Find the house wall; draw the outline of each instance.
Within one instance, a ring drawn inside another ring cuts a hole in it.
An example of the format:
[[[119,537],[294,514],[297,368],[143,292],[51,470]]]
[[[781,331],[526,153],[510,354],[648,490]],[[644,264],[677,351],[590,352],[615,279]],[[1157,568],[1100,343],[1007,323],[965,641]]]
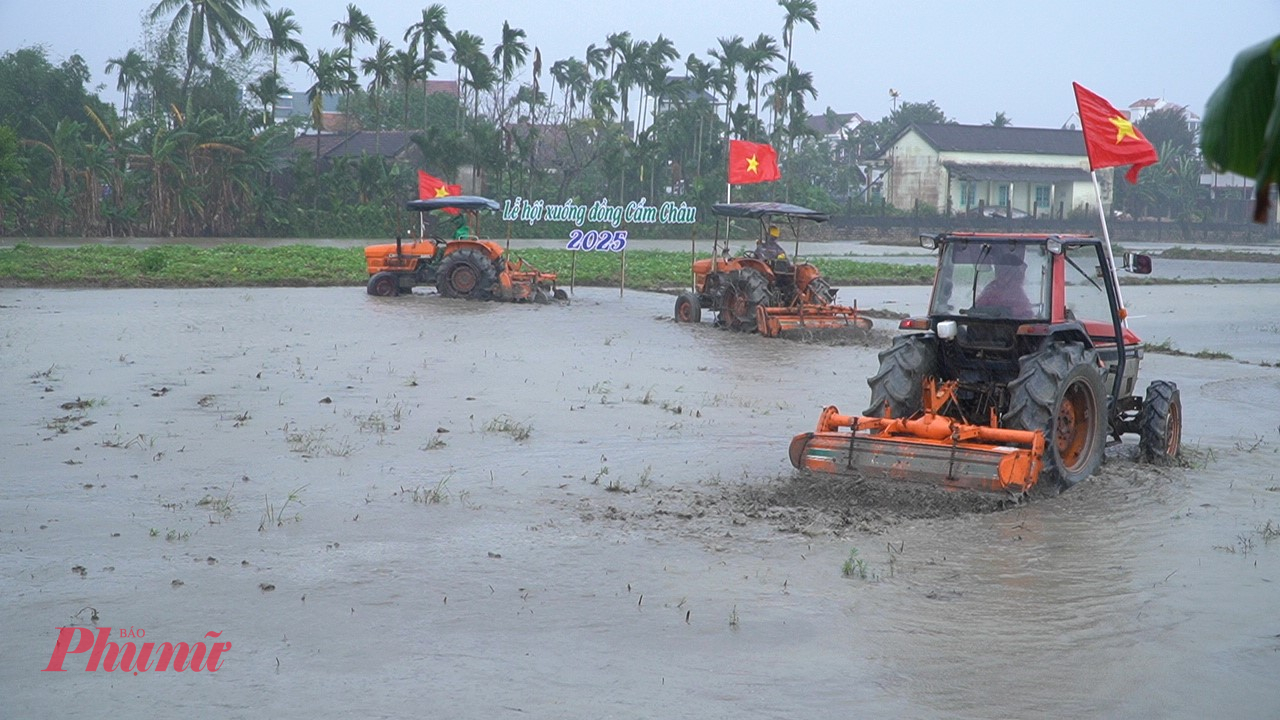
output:
[[[1087,156],[1004,153],[938,152],[915,131],[904,135],[886,154],[892,167],[885,192],[887,202],[900,209],[911,209],[918,203],[927,204],[942,212],[962,213],[966,211],[961,181],[951,179],[944,163],[975,165],[989,164],[1073,168],[1089,171]],[[1013,208],[1031,215],[1069,215],[1074,211],[1097,207],[1092,181],[1052,183],[1016,182],[1012,184],[1010,200]],[[986,205],[1004,206],[999,200],[1000,187],[1006,183],[979,181],[975,183],[974,197],[968,209],[976,208],[980,199]],[[1049,209],[1034,207],[1036,185],[1049,185],[1051,189],[1051,203]],[[1098,172],[1105,207],[1109,207],[1111,199],[1110,170]]]
[[[885,196],[889,203],[900,209],[911,209],[917,201],[941,209],[945,204],[945,172],[941,165],[939,153],[913,130],[904,135],[887,153],[891,168],[886,187]]]

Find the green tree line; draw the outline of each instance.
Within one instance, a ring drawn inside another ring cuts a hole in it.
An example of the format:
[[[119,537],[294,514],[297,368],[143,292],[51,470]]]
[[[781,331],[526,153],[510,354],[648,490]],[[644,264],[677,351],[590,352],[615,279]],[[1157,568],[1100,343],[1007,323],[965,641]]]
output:
[[[855,212],[867,206],[865,163],[908,123],[947,121],[934,102],[895,104],[893,113],[832,141],[809,129],[810,105],[819,96],[813,76],[792,61],[794,47],[820,28],[815,0],[778,0],[778,25],[750,39],[737,35],[717,38],[705,52],[682,54],[665,35],[641,39],[624,30],[587,45],[582,56],[544,62],[540,50],[522,29],[503,23],[492,46],[478,33],[450,26],[445,6],[432,3],[396,28],[380,28],[353,2],[331,25],[333,47],[309,48],[300,41],[302,29],[291,9],[271,10],[263,0],[162,0],[151,9],[141,45],[110,59],[105,66],[124,102],[118,109],[86,88],[91,71],[78,55],[56,64],[40,46],[0,55],[0,232],[10,235],[133,236],[386,236],[404,224],[400,204],[414,194],[416,163],[392,162],[378,154],[320,162],[325,98],[338,97],[339,109],[367,132],[408,131],[426,170],[453,182],[468,168],[469,192],[571,200],[678,200],[704,208],[724,197],[727,139],[738,138],[775,145],[784,165],[784,182],[735,188],[735,200],[784,199],[823,210]],[[277,104],[291,91],[305,95],[308,112],[277,123]],[[280,69],[289,66],[305,69],[306,87],[287,88]],[[289,152],[304,130],[316,143],[314,153]],[[457,94],[429,92],[432,79],[453,82]],[[1009,123],[1001,112],[992,124]]]

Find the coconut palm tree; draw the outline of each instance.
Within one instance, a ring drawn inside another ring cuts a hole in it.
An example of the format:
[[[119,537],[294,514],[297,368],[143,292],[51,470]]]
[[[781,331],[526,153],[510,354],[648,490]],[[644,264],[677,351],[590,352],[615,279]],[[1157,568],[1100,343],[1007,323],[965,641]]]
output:
[[[349,63],[354,63],[354,44],[357,39],[372,43],[379,38],[374,24],[371,18],[354,4],[347,4],[347,18],[332,23],[331,31],[334,36],[340,36],[346,47],[346,54]]]
[[[473,107],[472,117],[479,117],[479,100],[482,92],[495,91],[498,87],[500,79],[500,74],[497,69],[483,52],[477,51],[463,61],[467,74],[467,83],[471,90],[471,99]]]
[[[457,66],[457,83],[461,95],[470,78],[465,76],[468,64],[474,64],[474,59],[476,55],[483,57],[483,39],[468,31],[463,30],[456,33],[448,40],[452,47],[452,53],[449,59]],[[461,110],[466,105],[464,97],[460,97],[458,130],[461,130]]]
[[[149,71],[148,64],[144,57],[135,49],[131,49],[122,57],[108,59],[104,72],[110,73],[113,69],[117,70],[117,89],[122,91],[124,96],[123,100],[122,117],[127,119],[130,108],[129,97],[129,91],[131,87],[136,87],[145,80]]]
[[[585,55],[585,60],[588,67],[598,75],[603,75],[610,66],[610,57],[612,52],[609,47],[598,47],[593,43],[587,47]]]
[[[290,56],[307,52],[306,47],[295,37],[301,34],[301,26],[296,20],[291,9],[285,8],[278,11],[263,13],[267,23],[267,32],[254,43],[253,50],[269,52],[272,57],[272,72],[278,74],[278,60],[281,53]]]
[[[266,6],[266,0],[160,0],[149,13],[149,20],[155,21],[171,13],[175,13],[169,25],[170,36],[177,37],[186,34],[186,47],[185,54],[186,66],[180,94],[189,101],[189,91],[191,78],[195,68],[202,60],[202,50],[207,43],[213,58],[222,58],[226,53],[229,44],[235,46],[243,54],[258,37],[255,26],[239,12],[244,3],[261,8]]]
[[[317,49],[313,58],[301,53],[293,56],[292,61],[306,66],[315,81],[306,92],[311,109],[312,126],[316,133],[316,163],[318,168],[320,158],[320,134],[324,130],[323,103],[323,96],[349,92],[357,88],[354,71],[344,50],[327,51],[322,49]]]
[[[609,66],[608,73],[609,77],[613,78],[615,64],[620,58],[622,48],[631,42],[630,32],[624,31],[620,33],[613,33],[607,36],[606,41],[606,46],[608,53]]]
[[[771,61],[784,59],[778,48],[775,39],[768,35],[762,33],[748,46],[743,68],[746,79],[746,87],[749,100],[753,105],[754,114],[759,117],[760,79],[762,74],[775,72]]]
[[[619,36],[615,49],[616,62],[612,76],[618,91],[621,111],[620,116],[621,122],[625,124],[629,121],[629,99],[632,88],[643,85],[649,44],[647,41],[633,42],[627,32]]]
[[[411,51],[401,50],[394,53],[393,60],[395,68],[394,72],[395,78],[402,88],[404,93],[402,122],[404,126],[408,127],[408,117],[410,101],[410,94],[413,82],[422,76],[422,65],[415,52]]]
[[[617,116],[612,104],[618,100],[618,92],[616,86],[608,79],[601,78],[593,81],[589,92],[591,113],[594,119],[601,122],[611,121]]]
[[[569,104],[570,116],[576,107],[583,107],[585,112],[586,102],[590,91],[592,79],[589,66],[584,62],[572,57],[568,77],[568,91],[570,98]]]
[[[556,83],[561,87],[564,97],[562,101],[563,107],[562,113],[564,122],[570,120],[579,104],[585,100],[591,81],[589,68],[583,61],[577,58],[569,58],[555,62],[552,66],[550,72]]]
[[[656,111],[656,98],[665,93],[671,68],[668,64],[679,57],[679,53],[675,48],[674,43],[660,33],[653,42],[647,44],[645,57],[642,64],[643,76],[640,117],[645,117],[648,97],[655,97],[655,113]]]
[[[512,27],[505,20],[502,28],[501,41],[492,49],[491,58],[500,79],[500,96],[498,105],[501,107],[505,102],[506,88],[518,69],[524,66],[530,49],[526,41],[526,34],[524,30]]]
[[[803,23],[811,26],[815,32],[819,31],[819,23],[816,17],[817,9],[816,0],[778,0],[778,5],[784,9],[783,42],[786,52],[786,67],[790,68],[792,64],[792,53],[794,41],[794,31],[796,26]],[[780,97],[785,101],[791,94],[790,89],[784,85]],[[779,112],[785,119],[787,115],[787,109],[784,105]]]
[[[373,56],[361,59],[361,70],[370,81],[367,87],[374,110],[376,129],[378,133],[375,143],[380,143],[380,134],[383,126],[380,109],[380,100],[384,91],[390,87],[395,76],[395,55],[392,44],[387,39],[381,39]]]
[[[806,96],[813,100],[818,94],[813,82],[813,74],[809,72],[802,72],[792,63],[785,72],[773,82],[774,93],[784,93],[775,102],[776,106],[786,108],[789,113],[780,119],[789,140],[789,148],[796,138],[806,133],[807,127]]]
[[[248,92],[256,98],[263,106],[263,125],[273,124],[274,119],[274,109],[278,98],[289,91],[283,83],[280,75],[273,71],[268,71],[257,80],[250,83],[247,87]]]
[[[725,102],[725,124],[729,125],[731,109],[736,96],[737,86],[737,68],[742,66],[747,56],[747,48],[742,37],[736,35],[729,38],[718,38],[720,50],[711,49],[707,53],[717,60],[725,81],[723,86]]]
[[[455,36],[446,23],[447,10],[442,4],[436,3],[422,10],[420,22],[413,24],[406,30],[403,39],[410,44],[410,52],[415,54],[419,44],[422,48],[420,70],[423,79],[424,99],[424,127],[426,127],[426,107],[425,99],[428,92],[427,82],[435,72],[436,62],[446,62],[446,56],[439,47],[437,38],[441,38],[452,44]]]

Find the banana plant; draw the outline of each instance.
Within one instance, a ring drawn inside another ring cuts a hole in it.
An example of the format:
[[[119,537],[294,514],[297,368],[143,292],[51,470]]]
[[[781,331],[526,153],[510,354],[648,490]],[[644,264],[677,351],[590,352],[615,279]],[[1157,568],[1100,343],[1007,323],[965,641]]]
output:
[[[1265,223],[1268,216],[1271,186],[1280,181],[1280,81],[1280,35],[1273,39],[1246,49],[1237,55],[1228,75],[1214,92],[1208,101],[1202,126],[1201,149],[1204,157],[1215,170],[1232,172],[1256,180],[1255,223]]]

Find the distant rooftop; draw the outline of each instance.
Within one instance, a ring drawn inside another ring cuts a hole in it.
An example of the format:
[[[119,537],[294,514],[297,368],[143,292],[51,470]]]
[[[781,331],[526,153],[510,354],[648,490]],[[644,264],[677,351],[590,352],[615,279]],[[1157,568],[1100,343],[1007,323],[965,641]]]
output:
[[[1004,127],[951,124],[926,124],[909,126],[898,137],[913,129],[927,142],[940,152],[970,152],[1082,156],[1086,155],[1082,131],[1075,129],[1060,129]]]

